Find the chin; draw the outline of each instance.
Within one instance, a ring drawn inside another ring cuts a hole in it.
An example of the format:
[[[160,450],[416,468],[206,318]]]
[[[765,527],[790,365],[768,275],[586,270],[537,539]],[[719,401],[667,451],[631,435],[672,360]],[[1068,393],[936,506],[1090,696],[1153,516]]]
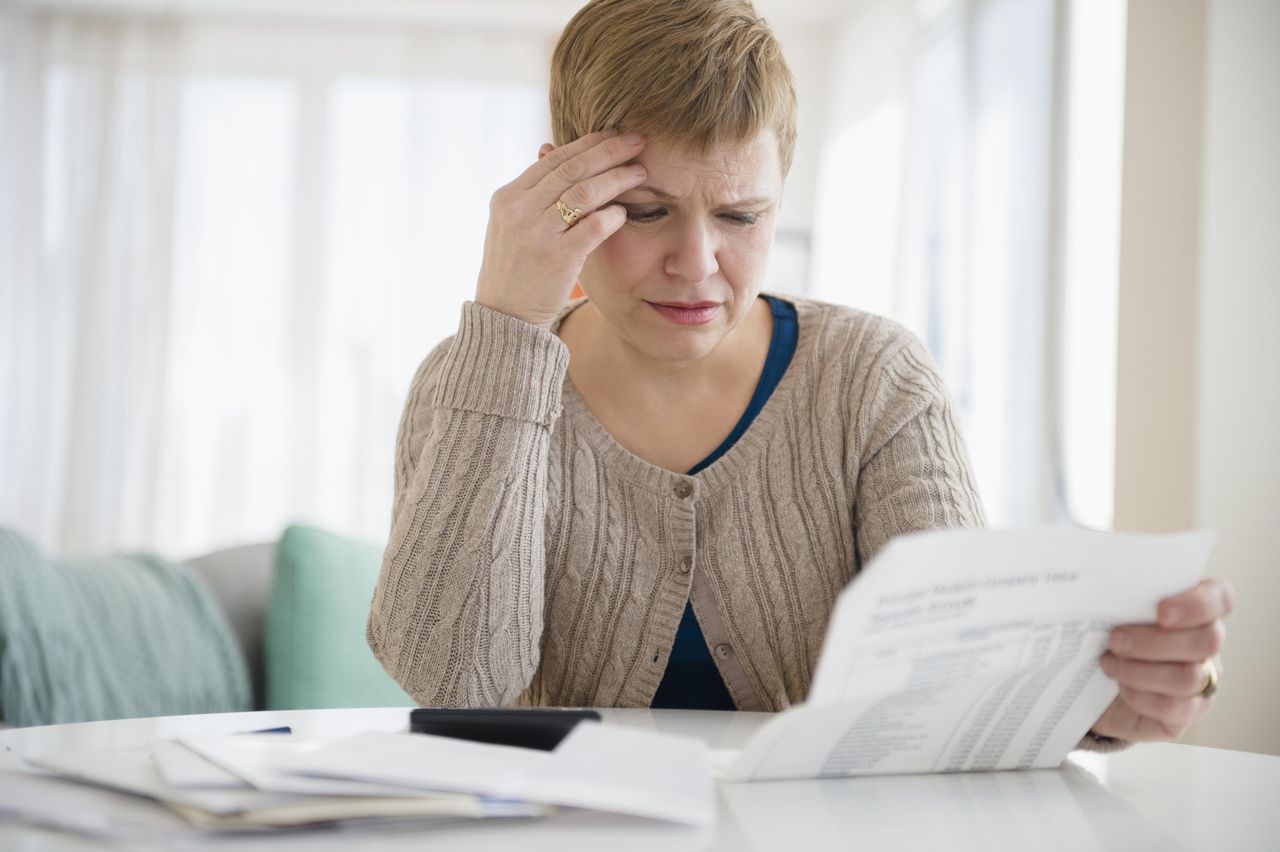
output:
[[[721,340],[721,335],[716,333],[680,331],[669,331],[665,333],[648,334],[638,347],[648,357],[656,361],[674,363],[696,361],[705,357],[713,351]]]

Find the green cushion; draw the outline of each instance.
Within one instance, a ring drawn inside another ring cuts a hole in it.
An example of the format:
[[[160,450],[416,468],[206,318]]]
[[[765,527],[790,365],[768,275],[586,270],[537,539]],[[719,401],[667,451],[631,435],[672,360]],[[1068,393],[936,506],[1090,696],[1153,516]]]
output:
[[[15,725],[40,725],[109,719],[246,710],[251,708],[250,684],[243,653],[215,599],[193,569],[143,553],[68,560],[47,559],[34,543],[16,531],[0,528],[0,719]]]
[[[365,628],[373,591],[381,564],[381,548],[308,526],[292,525],[285,530],[277,546],[275,571],[265,630],[266,709],[283,709],[397,706],[412,706],[414,702],[383,669],[366,644]]]

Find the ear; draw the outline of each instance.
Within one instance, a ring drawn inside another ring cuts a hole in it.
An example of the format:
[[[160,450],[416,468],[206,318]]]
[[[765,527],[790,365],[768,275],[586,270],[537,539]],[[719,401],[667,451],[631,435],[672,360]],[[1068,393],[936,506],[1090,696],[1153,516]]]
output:
[[[541,159],[555,149],[554,146],[549,143],[544,143],[539,147],[538,158]]]

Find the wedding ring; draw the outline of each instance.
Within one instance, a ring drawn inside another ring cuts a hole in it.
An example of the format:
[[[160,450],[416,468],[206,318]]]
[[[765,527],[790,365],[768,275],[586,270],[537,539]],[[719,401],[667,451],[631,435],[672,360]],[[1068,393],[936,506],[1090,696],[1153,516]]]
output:
[[[1202,665],[1205,677],[1203,686],[1196,695],[1205,699],[1213,697],[1218,690],[1218,686],[1219,680],[1216,668],[1211,661],[1206,660]]]
[[[579,208],[569,208],[563,201],[558,199],[556,202],[556,207],[561,217],[565,222],[567,226],[572,227],[583,217],[583,211]]]

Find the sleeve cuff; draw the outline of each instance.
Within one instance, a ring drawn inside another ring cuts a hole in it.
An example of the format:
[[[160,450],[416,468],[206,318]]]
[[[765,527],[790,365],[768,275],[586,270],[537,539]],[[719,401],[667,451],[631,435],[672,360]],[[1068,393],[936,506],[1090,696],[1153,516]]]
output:
[[[460,327],[444,363],[434,399],[435,406],[469,411],[538,423],[550,427],[560,415],[562,386],[568,369],[569,353],[564,343],[552,333],[513,317],[468,301],[463,304]]]
[[[1090,730],[1083,737],[1076,748],[1082,750],[1103,753],[1108,753],[1122,751],[1133,745],[1132,741],[1118,738],[1099,735]]]

